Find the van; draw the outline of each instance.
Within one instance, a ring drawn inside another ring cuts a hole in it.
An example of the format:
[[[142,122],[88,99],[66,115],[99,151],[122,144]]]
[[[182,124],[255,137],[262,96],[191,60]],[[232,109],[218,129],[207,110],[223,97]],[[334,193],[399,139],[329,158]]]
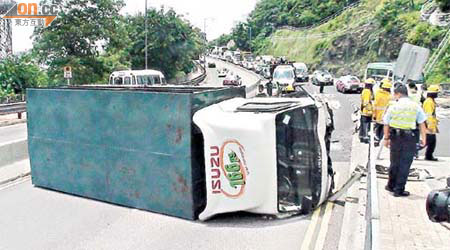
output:
[[[152,70],[129,70],[125,71],[116,71],[111,74],[109,78],[109,84],[112,85],[163,85],[167,84],[166,80],[164,76],[160,71]]]
[[[307,67],[305,63],[293,63],[293,67],[295,68],[296,81],[299,82],[308,82],[309,80],[308,68]]]

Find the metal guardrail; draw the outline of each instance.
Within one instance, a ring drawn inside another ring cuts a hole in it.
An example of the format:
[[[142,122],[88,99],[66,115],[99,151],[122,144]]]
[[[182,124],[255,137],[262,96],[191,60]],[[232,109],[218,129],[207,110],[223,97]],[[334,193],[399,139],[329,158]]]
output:
[[[375,152],[374,140],[375,135],[374,130],[374,124],[371,124],[371,135],[369,147],[369,153],[367,167],[367,195],[366,218],[366,233],[365,250],[376,250],[380,249],[380,238],[379,240],[380,224],[379,201],[378,196],[378,187],[376,165],[377,154]],[[384,146],[380,144],[380,148]]]
[[[197,66],[201,68],[202,74],[199,76],[193,79],[186,81],[177,83],[175,84],[182,85],[198,85],[206,79],[207,73],[206,75],[206,70],[204,66],[201,64],[196,62],[194,63],[198,65]]]
[[[0,104],[8,104],[13,103],[24,102],[25,100],[25,95],[23,94],[19,94],[17,95],[8,96],[4,97],[0,97]]]
[[[315,27],[319,26],[340,15],[345,11],[349,9],[353,8],[357,6],[362,2],[359,0],[342,8],[342,9],[331,15],[320,20],[319,22],[312,25],[305,26],[299,27],[290,26],[288,25],[277,27],[277,29],[285,29],[293,31],[299,31],[311,29]]]
[[[18,118],[21,119],[21,116],[23,112],[26,112],[26,104],[25,102],[22,102],[18,103],[4,104],[0,105],[0,115],[12,114],[16,113],[18,114]]]

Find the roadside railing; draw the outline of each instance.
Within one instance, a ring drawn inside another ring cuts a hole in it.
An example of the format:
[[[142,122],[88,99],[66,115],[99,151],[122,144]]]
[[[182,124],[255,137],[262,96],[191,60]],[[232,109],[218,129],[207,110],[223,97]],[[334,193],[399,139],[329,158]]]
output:
[[[194,78],[190,80],[176,83],[178,85],[198,85],[206,79],[206,75],[207,76],[205,67],[201,64],[197,62],[194,63],[201,69],[202,73],[202,74],[197,77]]]
[[[375,151],[374,138],[375,140],[374,126],[375,125],[371,124],[371,135],[369,147],[369,151],[367,167],[367,195],[366,218],[366,231],[365,250],[376,250],[380,249],[380,238],[379,240],[380,224],[379,201],[378,196],[378,187],[376,165],[377,155]],[[380,144],[380,148],[384,146]]]
[[[22,117],[22,113],[26,112],[26,102],[18,102],[20,103],[1,104],[0,107],[0,115],[4,115],[17,113],[18,115],[18,119],[21,119]]]
[[[20,102],[24,102],[25,100],[25,95],[23,94],[19,94],[17,95],[8,96],[4,97],[0,97],[0,104],[7,104]]]

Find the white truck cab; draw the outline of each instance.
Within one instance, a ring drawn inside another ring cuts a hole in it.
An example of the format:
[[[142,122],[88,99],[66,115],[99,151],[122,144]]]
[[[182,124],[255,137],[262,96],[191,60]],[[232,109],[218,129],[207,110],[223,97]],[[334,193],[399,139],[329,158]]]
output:
[[[239,211],[274,215],[290,212],[309,212],[327,199],[332,185],[332,170],[329,155],[329,119],[330,113],[327,105],[308,96],[301,98],[255,98],[251,99],[235,98],[201,109],[194,114],[193,122],[200,128],[203,135],[207,195],[206,206],[199,216],[199,220],[206,220],[218,214]]]

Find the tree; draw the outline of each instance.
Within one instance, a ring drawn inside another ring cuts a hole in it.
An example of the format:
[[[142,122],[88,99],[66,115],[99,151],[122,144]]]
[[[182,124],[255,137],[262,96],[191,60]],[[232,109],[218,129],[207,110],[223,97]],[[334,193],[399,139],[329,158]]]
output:
[[[50,26],[43,28],[36,28],[34,34],[34,45],[33,52],[39,62],[48,66],[48,72],[51,78],[58,82],[63,82],[63,66],[72,66],[74,74],[73,84],[81,84],[105,82],[106,77],[111,71],[111,65],[128,65],[125,55],[121,52],[129,42],[124,21],[119,12],[124,5],[123,0],[59,0],[61,8],[58,16]],[[44,3],[53,2],[49,0],[45,0]]]
[[[164,73],[167,78],[172,78],[179,72],[188,73],[193,69],[194,65],[192,60],[200,55],[206,48],[206,44],[198,29],[194,29],[190,24],[182,20],[180,16],[176,14],[174,10],[170,9],[167,11],[163,8],[158,10],[154,9],[149,9],[147,14],[148,20],[148,63],[150,68],[160,70]],[[133,69],[145,69],[145,19],[143,15],[136,16],[127,16],[126,21],[131,42],[130,46],[126,50]]]
[[[35,87],[46,86],[49,84],[47,75],[39,67],[32,59],[31,55],[27,54],[19,56],[10,56],[0,62],[0,95],[17,94],[24,93],[26,88],[31,87]]]

